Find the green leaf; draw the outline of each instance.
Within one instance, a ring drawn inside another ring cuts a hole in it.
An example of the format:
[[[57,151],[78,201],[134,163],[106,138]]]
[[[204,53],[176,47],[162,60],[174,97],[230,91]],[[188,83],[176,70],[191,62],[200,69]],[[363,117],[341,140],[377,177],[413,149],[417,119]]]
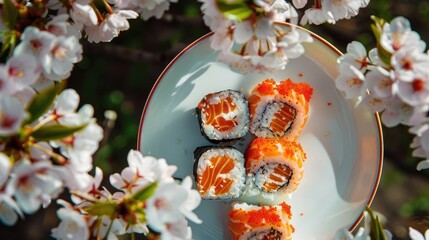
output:
[[[377,50],[379,57],[386,65],[390,66],[391,64],[391,60],[392,54],[383,47],[382,47],[380,43],[378,43],[377,46]]]
[[[143,201],[147,199],[151,196],[152,196],[155,191],[157,187],[157,182],[154,182],[150,184],[150,185],[143,189],[137,192],[133,195],[133,199]]]
[[[89,206],[82,208],[91,215],[102,216],[108,216],[112,217],[117,213],[119,205],[113,202],[97,202]]]
[[[386,23],[385,19],[378,18],[374,16],[371,16],[371,18],[374,22],[375,23],[371,24],[371,29],[373,33],[377,43],[377,51],[380,58],[385,64],[390,65],[392,64],[390,63],[392,54],[384,48],[381,44],[381,34],[383,30]]]
[[[0,55],[3,56],[9,49],[9,56],[12,55],[15,44],[16,46],[17,38],[19,36],[17,36],[15,31],[8,31],[4,33],[2,33],[2,39],[3,43],[1,48]]]
[[[59,88],[60,88],[58,84],[57,84],[40,92],[36,95],[33,98],[28,105],[27,110],[27,111],[30,115],[29,119],[23,124],[29,124],[34,122],[35,121],[46,112],[47,112],[52,105],[58,92],[59,92]]]
[[[372,240],[387,240],[386,236],[385,236],[383,228],[379,220],[378,216],[376,216],[372,210],[371,210],[367,205],[366,210],[370,216],[371,220],[370,227],[371,225],[371,231],[370,235]]]
[[[59,125],[54,125],[44,126],[31,133],[31,136],[37,141],[44,141],[57,140],[65,138],[71,136],[75,133],[78,132],[83,129],[87,126],[87,124],[79,126],[75,126],[73,127],[60,125],[58,124]]]
[[[220,12],[227,18],[231,20],[238,21],[243,21],[247,19],[251,16],[253,12],[248,1],[244,0],[229,1],[227,0],[216,0],[216,4]]]
[[[15,29],[17,19],[18,15],[18,9],[12,1],[13,0],[4,0],[3,3],[2,10],[2,14],[3,22],[6,27],[11,30]]]

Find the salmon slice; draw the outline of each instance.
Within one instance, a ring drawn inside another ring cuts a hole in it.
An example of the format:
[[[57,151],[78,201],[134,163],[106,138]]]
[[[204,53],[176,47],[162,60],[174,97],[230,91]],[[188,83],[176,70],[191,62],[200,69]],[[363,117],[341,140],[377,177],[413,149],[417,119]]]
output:
[[[285,103],[279,102],[274,102],[267,106],[268,110],[266,114],[272,115],[270,116],[266,116],[266,118],[270,118],[271,122],[267,123],[269,124],[268,128],[276,135],[280,137],[284,135],[291,127],[296,116],[296,110],[292,107]],[[271,110],[272,112],[269,111]]]
[[[258,171],[256,175],[255,184],[262,190],[268,192],[276,192],[280,188],[288,184],[293,173],[291,168],[284,164],[268,164],[261,167]]]
[[[197,176],[198,186],[199,191],[202,196],[206,195],[213,186],[214,188],[214,195],[222,195],[228,193],[233,183],[233,179],[222,177],[221,175],[227,174],[233,170],[235,166],[234,159],[226,155],[216,156],[211,158],[207,167],[202,174]]]
[[[198,107],[201,111],[201,112],[205,117],[205,124],[213,126],[217,130],[223,132],[229,131],[235,127],[238,123],[236,118],[228,120],[223,116],[235,110],[237,106],[234,104],[233,99],[229,96],[219,100],[219,102],[214,104],[209,102],[213,101],[210,99],[214,94],[209,94],[204,98],[202,99],[198,105]]]

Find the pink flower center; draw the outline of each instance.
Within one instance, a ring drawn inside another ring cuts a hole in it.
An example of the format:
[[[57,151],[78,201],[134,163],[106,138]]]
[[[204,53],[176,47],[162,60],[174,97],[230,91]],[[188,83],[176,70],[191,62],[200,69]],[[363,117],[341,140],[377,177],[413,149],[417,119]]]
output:
[[[159,209],[163,208],[167,205],[164,199],[159,198],[155,200],[154,204],[157,209]]]
[[[421,79],[414,79],[414,81],[412,83],[413,91],[416,92],[422,91],[424,88],[424,81]]]
[[[73,146],[75,138],[76,137],[71,136],[63,139],[62,138],[62,142],[68,145]]]
[[[412,70],[413,68],[413,66],[412,61],[407,60],[403,60],[402,65],[402,67],[406,70]]]
[[[24,72],[20,69],[13,68],[9,68],[9,72],[8,70],[10,76],[18,78],[22,78],[24,76]]]
[[[1,120],[0,125],[1,127],[6,128],[10,128],[16,123],[16,119],[15,118],[7,117],[9,116],[4,116]]]
[[[38,51],[42,46],[42,42],[40,40],[36,39],[35,40],[31,40],[30,43],[34,51]]]
[[[64,48],[60,46],[57,46],[53,48],[52,53],[55,57],[59,59],[64,58],[67,54],[67,50]]]
[[[361,60],[357,60],[357,62],[361,64],[360,69],[362,69],[368,66],[368,62],[366,58],[365,58]]]
[[[358,87],[362,85],[363,83],[364,82],[360,79],[356,77],[355,78],[349,79],[347,82],[350,88],[351,87],[356,86]]]

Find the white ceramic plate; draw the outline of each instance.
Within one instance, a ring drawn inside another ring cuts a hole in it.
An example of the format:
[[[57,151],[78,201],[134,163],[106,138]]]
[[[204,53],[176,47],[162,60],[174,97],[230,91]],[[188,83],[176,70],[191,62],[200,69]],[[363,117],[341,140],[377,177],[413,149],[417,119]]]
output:
[[[304,240],[315,239],[319,240],[332,239],[339,228],[354,228],[362,218],[362,213],[366,205],[370,204],[375,194],[380,178],[383,154],[382,134],[378,117],[362,108],[354,108],[352,102],[346,101],[341,93],[335,88],[334,80],[337,75],[336,60],[341,53],[320,37],[312,33],[314,43],[305,45],[306,52],[302,57],[290,61],[285,70],[267,74],[256,74],[244,75],[233,71],[227,66],[216,61],[216,55],[211,49],[209,43],[209,34],[194,42],[180,53],[166,68],[155,83],[144,108],[140,124],[138,144],[140,150],[143,154],[167,159],[168,163],[179,166],[175,176],[181,178],[192,174],[193,158],[193,150],[199,146],[212,145],[200,134],[198,122],[194,112],[198,103],[206,94],[227,89],[242,90],[247,96],[255,85],[267,78],[274,78],[277,82],[289,78],[297,82],[308,82],[314,89],[314,94],[311,100],[308,122],[298,140],[307,154],[304,176],[299,187],[293,194],[291,199],[285,199],[292,207],[292,223],[296,229],[293,239]],[[231,238],[227,226],[229,202],[203,200],[196,212],[203,221],[202,225],[191,224],[194,239],[217,240]],[[247,134],[247,141],[237,143],[235,147],[244,152],[251,134]]]

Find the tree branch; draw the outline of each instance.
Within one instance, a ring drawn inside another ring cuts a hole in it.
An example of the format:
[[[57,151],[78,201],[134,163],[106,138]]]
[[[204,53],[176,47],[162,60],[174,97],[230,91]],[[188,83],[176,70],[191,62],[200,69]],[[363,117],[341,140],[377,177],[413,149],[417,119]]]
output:
[[[145,61],[153,63],[158,63],[163,62],[169,59],[173,59],[180,51],[187,46],[184,44],[177,44],[172,48],[166,51],[157,53],[138,49],[134,49],[122,46],[109,43],[99,43],[97,44],[83,43],[84,52],[87,54],[94,54],[103,55],[108,57],[112,57],[119,60],[131,62],[136,62]]]

